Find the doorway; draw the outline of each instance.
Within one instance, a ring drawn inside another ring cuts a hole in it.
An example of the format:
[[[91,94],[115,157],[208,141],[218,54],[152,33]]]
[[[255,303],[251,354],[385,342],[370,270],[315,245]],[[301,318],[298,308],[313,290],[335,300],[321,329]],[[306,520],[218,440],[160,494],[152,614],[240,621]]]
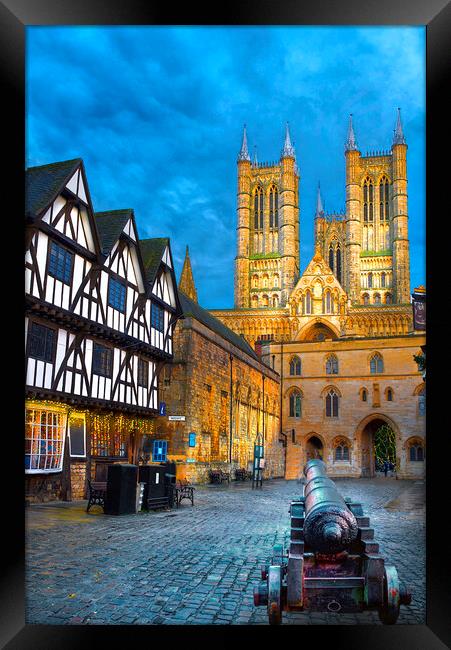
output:
[[[320,439],[316,436],[313,436],[308,439],[306,446],[306,462],[312,459],[318,458],[323,460],[323,445]]]
[[[387,421],[380,418],[375,418],[366,424],[361,435],[361,477],[374,477],[376,472],[382,472],[384,460],[388,460],[396,468],[396,435],[394,430]]]

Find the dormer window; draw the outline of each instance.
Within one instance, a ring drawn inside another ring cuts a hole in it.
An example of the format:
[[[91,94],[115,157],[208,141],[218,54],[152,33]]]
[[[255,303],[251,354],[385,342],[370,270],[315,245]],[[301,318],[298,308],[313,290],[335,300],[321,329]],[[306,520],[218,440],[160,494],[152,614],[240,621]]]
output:
[[[108,300],[108,305],[118,310],[123,313],[125,312],[126,288],[124,284],[120,281],[114,278],[110,277],[109,283]]]
[[[48,274],[59,280],[70,286],[72,274],[73,254],[65,248],[55,242],[51,242],[48,266]]]

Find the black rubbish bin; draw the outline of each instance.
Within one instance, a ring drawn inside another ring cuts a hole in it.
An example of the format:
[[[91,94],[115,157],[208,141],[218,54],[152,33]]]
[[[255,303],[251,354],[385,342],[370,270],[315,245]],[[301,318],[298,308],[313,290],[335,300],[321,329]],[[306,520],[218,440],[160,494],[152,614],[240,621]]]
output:
[[[148,509],[155,509],[169,506],[169,500],[167,486],[165,479],[165,465],[143,465],[139,467],[139,482],[145,483],[143,502],[143,508]]]
[[[114,464],[108,466],[107,482],[107,490],[104,510],[105,514],[118,515],[136,513],[137,482],[138,474],[138,467],[134,465],[122,463]]]

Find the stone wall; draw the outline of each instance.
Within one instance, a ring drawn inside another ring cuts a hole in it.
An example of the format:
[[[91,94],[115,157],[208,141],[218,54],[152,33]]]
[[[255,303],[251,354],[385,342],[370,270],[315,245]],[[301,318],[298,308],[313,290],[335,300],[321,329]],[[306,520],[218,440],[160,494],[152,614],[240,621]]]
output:
[[[279,439],[279,380],[277,374],[246,353],[193,318],[186,318],[177,325],[174,337],[174,362],[171,367],[170,380],[160,382],[161,400],[166,402],[167,416],[157,418],[155,436],[168,440],[168,459],[185,463],[185,475],[193,482],[208,482],[208,469],[221,467],[225,471],[233,471],[237,466],[248,469],[253,459],[254,444],[258,434],[265,434],[266,477],[284,476],[284,448]],[[173,422],[168,420],[168,415],[180,415],[185,417],[184,421]],[[195,433],[195,446],[189,447],[189,433]]]

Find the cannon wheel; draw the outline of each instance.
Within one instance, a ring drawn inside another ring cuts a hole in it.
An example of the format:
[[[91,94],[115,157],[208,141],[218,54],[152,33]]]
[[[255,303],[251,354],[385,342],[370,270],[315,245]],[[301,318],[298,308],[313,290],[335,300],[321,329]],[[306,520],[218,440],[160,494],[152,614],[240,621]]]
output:
[[[397,571],[394,566],[385,566],[384,575],[384,604],[379,610],[379,617],[383,624],[390,625],[395,624],[398,618],[400,609],[400,585]]]
[[[282,576],[282,569],[280,565],[270,565],[268,572],[268,617],[270,625],[279,625],[282,620],[281,598]]]

